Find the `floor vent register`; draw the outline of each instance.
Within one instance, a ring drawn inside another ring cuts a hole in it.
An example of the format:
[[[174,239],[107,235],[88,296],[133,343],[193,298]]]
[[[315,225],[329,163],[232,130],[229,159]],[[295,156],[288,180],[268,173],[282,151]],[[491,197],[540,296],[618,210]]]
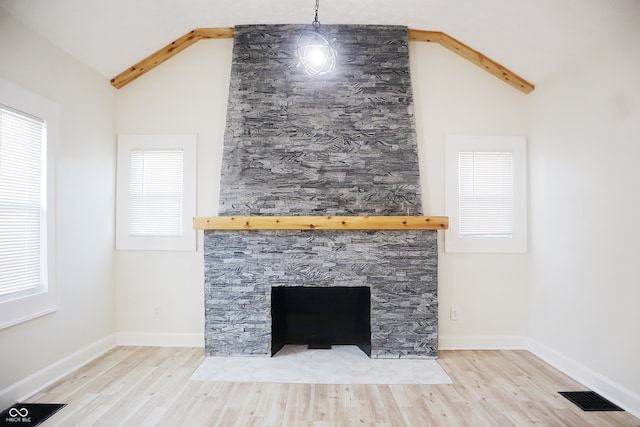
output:
[[[592,391],[561,391],[559,393],[584,411],[624,411],[624,410],[596,393]]]

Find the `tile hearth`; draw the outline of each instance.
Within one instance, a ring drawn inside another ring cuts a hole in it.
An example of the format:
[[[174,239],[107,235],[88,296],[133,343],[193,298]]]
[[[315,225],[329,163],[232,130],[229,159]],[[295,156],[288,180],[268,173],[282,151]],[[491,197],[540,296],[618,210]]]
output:
[[[250,357],[207,357],[189,380],[212,381],[246,382],[300,383],[307,384],[452,384],[451,379],[435,360],[415,359],[369,359],[357,346],[335,346],[330,350],[309,350],[304,346],[287,345],[272,358]]]

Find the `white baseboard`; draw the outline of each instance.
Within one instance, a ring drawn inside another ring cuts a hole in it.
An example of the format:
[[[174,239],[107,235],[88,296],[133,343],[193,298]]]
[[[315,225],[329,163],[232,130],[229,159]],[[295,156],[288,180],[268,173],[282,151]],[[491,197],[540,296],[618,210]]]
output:
[[[155,333],[133,332],[119,332],[117,335],[117,345],[126,346],[148,346],[171,347],[204,347],[204,334],[190,334],[168,333]]]
[[[522,350],[527,349],[527,338],[519,336],[444,336],[440,335],[438,339],[438,350]]]
[[[102,355],[116,346],[116,340],[115,335],[110,335],[51,364],[16,383],[11,385],[0,391],[0,408],[6,408],[15,403],[23,401],[72,372]]]
[[[576,361],[560,353],[533,339],[529,339],[527,347],[529,351],[547,363],[619,406],[634,416],[640,418],[640,395],[616,383]]]

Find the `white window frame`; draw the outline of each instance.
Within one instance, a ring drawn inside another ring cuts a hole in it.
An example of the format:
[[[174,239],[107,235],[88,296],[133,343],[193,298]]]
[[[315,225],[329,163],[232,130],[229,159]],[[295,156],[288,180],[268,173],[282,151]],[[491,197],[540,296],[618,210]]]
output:
[[[58,310],[58,289],[56,281],[55,264],[55,159],[60,118],[60,106],[54,102],[7,81],[0,79],[0,103],[17,110],[44,120],[46,124],[46,144],[44,148],[46,152],[46,194],[44,198],[44,210],[45,217],[42,222],[41,235],[42,255],[41,260],[42,282],[38,288],[28,291],[4,295],[0,300],[0,329],[10,327],[56,311]]]
[[[445,211],[449,218],[449,228],[445,232],[445,252],[450,253],[527,253],[527,179],[526,137],[522,136],[481,136],[447,135],[445,139]],[[513,187],[514,191],[513,208],[513,233],[511,238],[484,237],[480,238],[464,238],[460,236],[459,225],[459,152],[509,152],[513,154]]]
[[[174,134],[170,135],[118,135],[116,218],[116,250],[178,251],[196,251],[196,232],[193,228],[193,220],[196,210],[197,148],[197,134]],[[183,150],[182,230],[180,235],[174,236],[133,236],[129,234],[130,214],[131,153],[134,150]]]

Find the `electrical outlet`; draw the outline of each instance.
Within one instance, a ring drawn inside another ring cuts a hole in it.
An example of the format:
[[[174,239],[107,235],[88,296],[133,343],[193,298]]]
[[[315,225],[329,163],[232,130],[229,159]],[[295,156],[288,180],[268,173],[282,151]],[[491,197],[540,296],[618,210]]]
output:
[[[450,319],[453,321],[458,321],[459,313],[459,309],[456,307],[451,307],[450,310]]]
[[[156,305],[154,308],[154,317],[159,319],[160,318],[162,317],[162,309],[161,305]]]

